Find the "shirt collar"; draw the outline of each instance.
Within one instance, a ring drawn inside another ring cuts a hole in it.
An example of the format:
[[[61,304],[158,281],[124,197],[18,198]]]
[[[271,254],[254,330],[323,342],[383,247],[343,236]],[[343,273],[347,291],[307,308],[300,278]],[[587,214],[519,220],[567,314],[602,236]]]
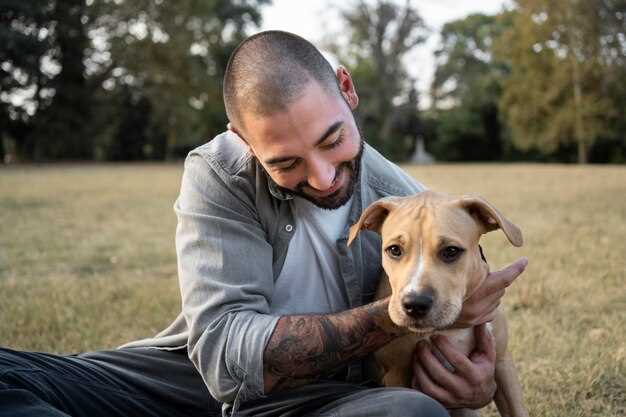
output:
[[[294,198],[293,194],[283,191],[272,179],[267,173],[265,173],[267,180],[268,184],[268,188],[271,194],[276,198],[280,200],[290,200]]]

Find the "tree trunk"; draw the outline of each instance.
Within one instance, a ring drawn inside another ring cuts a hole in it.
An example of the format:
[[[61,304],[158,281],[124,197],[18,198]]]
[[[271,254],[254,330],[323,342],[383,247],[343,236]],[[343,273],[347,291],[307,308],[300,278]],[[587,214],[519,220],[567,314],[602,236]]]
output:
[[[577,58],[572,58],[573,66],[574,97],[575,115],[575,120],[574,133],[578,148],[578,164],[587,164],[587,153],[585,141],[584,128],[582,118],[582,104],[580,80]]]
[[[578,147],[578,164],[587,164],[587,152],[586,148],[584,127],[582,117],[582,98],[580,74],[577,52],[581,50],[579,39],[574,32],[571,10],[569,3],[566,7],[567,18],[568,22],[569,52],[570,61],[572,66],[572,74],[574,98],[575,119],[574,122],[574,134]]]
[[[582,139],[583,138],[579,138],[578,141],[578,163],[581,164],[586,164],[588,161],[587,149],[586,145]]]

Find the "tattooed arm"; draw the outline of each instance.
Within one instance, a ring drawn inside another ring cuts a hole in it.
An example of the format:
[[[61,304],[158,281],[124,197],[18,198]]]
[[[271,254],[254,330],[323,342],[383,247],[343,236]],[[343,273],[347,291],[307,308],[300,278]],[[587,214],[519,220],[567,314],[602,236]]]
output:
[[[397,328],[390,320],[387,311],[389,299],[388,298],[339,313],[324,315],[297,315],[281,316],[264,351],[264,379],[265,393],[305,384],[342,367],[349,360],[363,357],[375,351],[403,333],[401,329]]]

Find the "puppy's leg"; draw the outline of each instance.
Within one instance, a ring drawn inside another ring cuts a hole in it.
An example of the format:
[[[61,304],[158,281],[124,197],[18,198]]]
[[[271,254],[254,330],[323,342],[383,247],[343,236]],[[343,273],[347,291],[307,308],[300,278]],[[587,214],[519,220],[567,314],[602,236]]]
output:
[[[494,399],[496,405],[501,416],[506,417],[529,417],[523,403],[523,395],[521,385],[513,361],[512,357],[507,347],[508,341],[508,327],[505,316],[499,311],[493,323],[493,329],[496,346],[496,353],[495,376],[497,386],[497,390]]]
[[[413,355],[416,343],[418,339],[415,335],[409,334],[393,341],[381,349],[376,352],[375,356],[377,361],[382,368],[384,373],[381,383],[387,387],[411,387],[413,364]]]
[[[521,385],[510,353],[506,352],[506,356],[502,360],[498,360],[496,364],[496,376],[497,389],[494,400],[499,411],[503,417],[528,417],[528,414],[523,404],[523,395]]]

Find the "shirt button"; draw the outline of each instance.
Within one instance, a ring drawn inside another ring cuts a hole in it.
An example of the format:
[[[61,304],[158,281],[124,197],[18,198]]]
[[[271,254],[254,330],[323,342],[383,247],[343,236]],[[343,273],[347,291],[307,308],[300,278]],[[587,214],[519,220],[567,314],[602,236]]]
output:
[[[291,224],[287,224],[285,227],[285,229],[287,232],[291,232],[293,230],[293,226]]]

